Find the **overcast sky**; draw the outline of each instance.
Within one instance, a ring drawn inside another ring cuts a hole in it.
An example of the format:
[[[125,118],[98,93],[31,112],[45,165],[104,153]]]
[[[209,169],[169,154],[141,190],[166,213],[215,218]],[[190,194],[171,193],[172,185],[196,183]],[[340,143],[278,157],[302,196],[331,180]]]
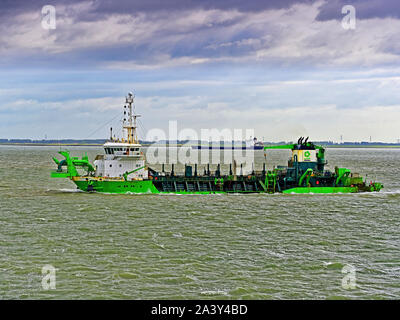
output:
[[[300,136],[310,136],[310,140],[330,140],[363,141],[369,140],[395,142],[400,136],[400,2],[396,0],[307,1],[277,0],[272,1],[238,0],[162,0],[118,1],[104,0],[82,1],[35,1],[1,0],[0,5],[0,138],[58,139],[63,138],[108,138],[109,126],[118,127],[125,95],[129,91],[135,91],[137,112],[142,115],[140,136],[144,138],[146,130],[157,128],[167,130],[169,120],[177,120],[179,129],[230,128],[254,129],[257,136],[269,141],[296,140]],[[342,25],[342,6],[352,4],[356,10],[356,29],[345,29]],[[53,5],[56,10],[56,29],[45,29],[42,25],[44,5]]]

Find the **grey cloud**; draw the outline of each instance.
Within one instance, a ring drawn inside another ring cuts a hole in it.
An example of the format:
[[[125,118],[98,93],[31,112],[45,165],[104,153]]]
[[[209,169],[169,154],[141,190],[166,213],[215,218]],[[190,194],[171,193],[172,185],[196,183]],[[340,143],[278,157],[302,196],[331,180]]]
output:
[[[47,0],[28,1],[24,0],[2,0],[0,3],[0,14],[10,16],[33,10],[40,9],[42,6],[50,4],[55,6],[60,5],[68,5],[80,3],[93,3],[94,11],[81,18],[95,19],[96,16],[101,15],[117,13],[122,14],[135,14],[139,12],[148,12],[185,10],[198,9],[215,9],[226,10],[235,9],[242,12],[257,11],[269,9],[276,9],[287,8],[296,3],[313,3],[317,0],[254,0],[250,1],[236,0],[143,0],[74,0],[55,0],[51,1]]]
[[[343,16],[341,10],[344,5],[351,5],[355,7],[356,11],[356,17],[359,19],[382,18],[389,17],[400,18],[400,2],[397,0],[329,0],[324,3],[320,8],[320,12],[316,20],[322,21],[327,20],[341,20]]]
[[[312,3],[316,0],[275,0],[271,1],[261,0],[246,1],[240,0],[172,0],[169,1],[159,0],[134,1],[124,0],[118,2],[111,0],[97,1],[97,11],[106,13],[115,12],[122,13],[139,11],[142,12],[152,12],[162,10],[186,10],[199,8],[204,9],[218,9],[223,10],[236,9],[243,12],[264,10],[269,9],[274,9],[287,8],[296,3]]]
[[[98,19],[105,15],[114,14],[126,14],[133,15],[141,12],[150,13],[161,11],[167,12],[180,10],[203,9],[207,10],[211,9],[230,10],[235,9],[242,12],[256,12],[271,9],[279,9],[288,8],[295,4],[312,4],[318,2],[322,3],[318,20],[329,20],[334,19],[338,20],[342,18],[341,9],[344,5],[350,4],[356,7],[358,18],[362,19],[366,18],[383,17],[400,17],[400,2],[397,0],[333,0],[326,1],[316,0],[253,0],[249,1],[237,0],[127,0],[67,0],[55,0],[51,1],[47,0],[28,1],[24,0],[2,0],[0,3],[0,16],[5,16],[11,19],[14,15],[33,10],[40,10],[44,5],[51,4],[55,6],[60,5],[70,5],[80,3],[90,3],[94,6],[92,11],[79,14],[77,18],[88,21]]]
[[[142,13],[129,14],[127,1],[117,1],[113,7],[110,1],[88,1],[83,7],[81,2],[71,3],[67,6],[59,7],[57,29],[49,33],[43,32],[36,18],[22,21],[8,27],[8,33],[0,40],[1,64],[8,65],[14,61],[18,65],[20,61],[49,66],[54,65],[101,66],[131,69],[199,64],[206,63],[249,63],[305,65],[356,65],[388,63],[398,63],[400,54],[397,46],[389,43],[397,38],[397,31],[400,21],[383,21],[381,26],[366,20],[361,20],[355,32],[345,32],[338,22],[330,19],[315,21],[316,17],[321,17],[321,10],[329,11],[328,3],[319,2],[312,5],[293,6],[287,10],[233,11],[207,9],[228,6],[224,1],[171,1],[129,2],[134,9],[137,4]],[[284,1],[279,5],[275,2],[253,1],[253,5],[268,7],[290,5],[294,1]],[[198,10],[187,10],[185,6],[201,6],[206,9]],[[239,1],[228,1],[232,7],[240,5]],[[158,10],[145,12],[153,7]],[[22,9],[16,5],[21,2],[17,1],[14,8]],[[242,10],[250,8],[243,4]],[[1,31],[5,23],[0,24]],[[85,20],[88,16],[93,20]],[[109,14],[113,9],[115,14]]]

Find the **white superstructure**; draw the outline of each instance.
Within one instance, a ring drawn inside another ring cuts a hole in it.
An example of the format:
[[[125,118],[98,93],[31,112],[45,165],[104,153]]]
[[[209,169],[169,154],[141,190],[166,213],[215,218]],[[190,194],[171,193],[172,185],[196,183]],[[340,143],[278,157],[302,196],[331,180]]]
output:
[[[134,114],[133,104],[134,98],[133,94],[130,92],[126,98],[126,104],[124,107],[124,116],[128,115],[128,119],[124,118],[123,131],[126,135],[126,138],[117,139],[112,137],[103,145],[105,153],[104,155],[98,155],[94,162],[97,177],[118,178],[124,178],[124,173],[128,180],[139,180],[148,178],[148,170],[145,163],[145,157],[142,151],[142,147],[137,138],[136,131],[136,118],[139,116]]]

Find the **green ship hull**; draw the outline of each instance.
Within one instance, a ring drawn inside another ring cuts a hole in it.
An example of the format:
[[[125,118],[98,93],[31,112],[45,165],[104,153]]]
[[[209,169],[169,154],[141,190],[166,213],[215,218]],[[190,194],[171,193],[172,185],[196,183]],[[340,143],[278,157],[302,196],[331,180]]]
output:
[[[170,193],[179,194],[206,194],[227,193],[225,194],[234,193],[264,193],[267,192],[263,190],[255,191],[223,191],[219,190],[201,191],[190,191],[182,190],[172,191],[160,191],[154,186],[153,181],[103,181],[92,183],[91,184],[87,181],[73,181],[81,191],[92,192],[112,193],[121,194],[166,194]],[[322,194],[345,193],[357,193],[361,191],[358,187],[300,187],[284,190],[281,192],[284,194]],[[364,190],[367,191],[380,191],[378,190]]]
[[[88,181],[74,180],[74,182],[80,190],[85,191],[93,191],[107,193],[159,193],[151,181],[92,181]]]
[[[165,193],[188,194],[207,194],[224,193],[218,190],[202,191],[188,191],[184,190],[174,191],[170,191],[164,192],[157,189],[151,180],[137,181],[110,181],[112,180],[95,181],[77,180],[73,179],[73,181],[80,190],[88,192],[116,193],[119,194],[156,194]]]
[[[299,188],[294,188],[285,190],[281,193],[288,194],[321,194],[340,193],[355,193],[359,192],[359,188],[357,187],[297,187]]]
[[[80,190],[88,192],[116,193],[119,194],[160,194],[164,193],[187,194],[205,194],[228,193],[266,193],[265,189],[257,190],[218,190],[211,187],[210,190],[205,191],[197,190],[177,190],[161,191],[154,185],[153,181],[148,180],[142,181],[116,181],[108,180],[102,181],[90,180],[86,181],[86,179],[81,180],[73,179],[73,181]],[[348,186],[346,187],[298,187],[285,190],[282,191],[283,194],[323,194],[346,193],[371,192],[380,190],[380,188],[376,186],[372,186],[365,189],[361,189],[356,186]]]
[[[159,185],[155,185],[156,181],[148,180],[129,181],[119,180],[94,179],[91,177],[73,177],[71,180],[75,183],[78,189],[87,192],[114,193],[119,194],[210,194],[249,193],[276,193],[271,190],[268,190],[262,181],[245,181],[248,179],[242,179],[235,182],[236,186],[232,188],[232,181],[229,189],[224,181],[222,185],[216,184],[210,180],[206,188],[196,189],[196,185],[200,185],[198,180],[192,180],[188,183],[184,184],[170,184],[176,186],[166,190],[161,189]],[[299,187],[279,191],[284,194],[324,194],[368,192],[379,191],[383,186],[376,184],[367,187],[355,186],[325,187]],[[57,177],[56,173],[53,177]],[[241,188],[237,188],[240,184]],[[256,187],[258,184],[259,188]]]

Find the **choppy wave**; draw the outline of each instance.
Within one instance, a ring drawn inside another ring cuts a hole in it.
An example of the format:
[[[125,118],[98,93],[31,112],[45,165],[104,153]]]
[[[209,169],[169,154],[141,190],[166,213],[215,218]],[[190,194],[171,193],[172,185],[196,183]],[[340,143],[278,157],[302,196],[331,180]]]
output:
[[[214,290],[208,290],[200,291],[201,296],[202,295],[211,296],[217,296],[215,295],[219,296],[223,295],[224,296],[228,295],[228,292],[224,290],[218,289]]]
[[[49,193],[82,193],[85,192],[81,190],[76,188],[74,189],[66,188],[63,188],[59,189],[47,189],[46,192]]]

